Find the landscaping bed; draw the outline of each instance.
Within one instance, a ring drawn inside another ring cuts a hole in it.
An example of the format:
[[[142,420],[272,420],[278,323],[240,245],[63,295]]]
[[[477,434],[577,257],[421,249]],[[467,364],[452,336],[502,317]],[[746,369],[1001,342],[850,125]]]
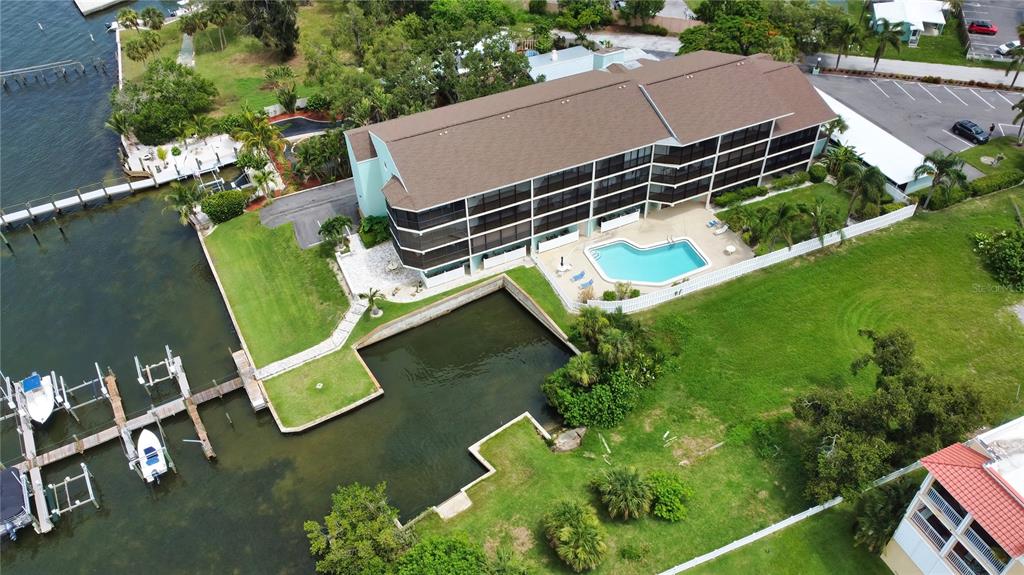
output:
[[[959,153],[959,155],[964,161],[985,174],[989,175],[1012,169],[1024,169],[1024,148],[1016,145],[1016,135],[992,138],[987,144],[974,146]],[[997,166],[993,166],[980,161],[983,156],[994,158],[1000,154],[1005,155],[1005,159],[999,162]]]
[[[819,183],[774,195],[745,205],[746,209],[758,210],[764,208],[774,212],[781,204],[802,205],[814,205],[816,201],[820,200],[829,208],[837,211],[841,221],[845,222],[847,217],[849,197],[831,184],[825,183]],[[813,229],[809,218],[802,217],[795,220],[793,227],[793,242],[797,243],[814,237]],[[758,244],[754,250],[758,256],[786,246],[784,242],[779,239],[765,241]],[[737,208],[734,208],[717,213],[718,218],[728,223]]]

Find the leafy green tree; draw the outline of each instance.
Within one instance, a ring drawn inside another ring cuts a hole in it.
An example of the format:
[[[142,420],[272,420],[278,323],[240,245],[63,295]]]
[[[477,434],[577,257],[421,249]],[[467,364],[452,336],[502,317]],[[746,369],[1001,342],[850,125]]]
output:
[[[482,51],[470,50],[462,61],[465,72],[459,76],[456,89],[458,101],[463,101],[510,90],[532,84],[533,80],[529,74],[530,68],[528,60],[525,55],[517,53],[511,50],[507,41],[500,38],[483,40]]]
[[[891,46],[900,53],[902,41],[903,27],[903,22],[891,23],[882,17],[875,22],[875,27],[871,29],[872,38],[878,42],[874,54],[874,64],[873,71],[876,71],[880,60],[884,55],[887,46]]]
[[[415,542],[412,530],[403,530],[397,526],[398,510],[388,504],[385,484],[381,483],[372,488],[354,483],[340,488],[332,495],[332,507],[322,524],[315,521],[306,521],[304,527],[310,546],[311,553],[316,559],[316,572],[334,575],[385,575],[392,572],[397,560]]]
[[[430,537],[419,542],[398,560],[397,575],[444,575],[483,574],[488,571],[488,562],[481,546],[470,542],[465,536],[444,536],[440,537]]]
[[[967,180],[966,175],[963,170],[964,160],[954,153],[945,153],[939,149],[925,155],[925,161],[914,170],[915,177],[932,176],[933,185],[928,192],[923,207],[927,209],[931,201],[935,189],[943,185],[965,187]]]
[[[138,29],[139,25],[139,14],[134,10],[130,8],[124,8],[119,10],[116,16],[116,20],[120,28],[125,29]]]
[[[231,189],[207,195],[200,201],[200,205],[203,212],[207,214],[213,223],[219,224],[242,215],[248,199],[248,194],[242,190],[236,189]]]
[[[720,17],[736,16],[753,20],[764,20],[767,9],[766,3],[759,0],[719,0],[712,2],[702,2],[695,11],[697,19],[707,24],[714,24]]]
[[[160,9],[154,6],[148,6],[142,10],[139,16],[144,23],[146,27],[152,30],[160,30],[162,27],[165,19],[164,15]]]
[[[472,24],[488,23],[497,26],[508,26],[514,24],[516,20],[516,13],[511,4],[500,0],[434,0],[430,5],[431,20],[439,23],[451,29],[460,29]]]
[[[559,8],[558,24],[572,31],[581,41],[586,39],[586,32],[593,30],[597,26],[611,23],[612,15],[608,2],[604,0],[561,0],[558,2]]]
[[[633,467],[617,467],[608,470],[594,481],[593,484],[606,508],[610,517],[615,518],[621,516],[626,521],[646,516],[650,511],[653,500],[653,495],[651,487],[638,470]]]
[[[906,509],[920,485],[906,476],[887,484],[870,490],[858,497],[856,504],[856,519],[854,525],[854,545],[865,547],[871,553],[880,554],[893,535],[901,520]]]
[[[639,20],[641,24],[645,24],[665,8],[665,0],[631,0],[619,9],[619,16],[629,23]]]
[[[652,512],[655,517],[673,522],[682,520],[687,514],[686,505],[693,496],[693,492],[675,473],[657,471],[652,473],[648,476],[647,481],[651,488],[653,500]]]
[[[553,508],[543,519],[543,529],[546,537],[558,556],[572,569],[577,572],[594,569],[602,562],[607,554],[606,534],[598,519],[596,512],[591,506],[573,501],[562,501],[555,504]]]
[[[145,72],[138,80],[125,82],[123,89],[114,88],[111,93],[112,113],[121,113],[141,143],[149,145],[163,144],[178,135],[175,128],[180,124],[186,123],[194,116],[209,111],[212,107],[217,91],[212,82],[200,76],[192,69],[178,64],[171,59],[159,58],[149,63]]]
[[[1013,290],[1024,292],[1024,224],[1016,229],[977,233],[973,237],[975,248],[985,266],[992,274],[999,283]]]
[[[297,20],[297,0],[238,0],[241,14],[247,22],[246,29],[253,36],[259,39],[263,45],[278,52],[282,60],[288,60],[296,54],[296,44],[299,38],[299,30]]]
[[[363,66],[366,52],[376,32],[388,24],[391,15],[386,3],[381,0],[372,0],[364,3],[352,2],[346,2],[341,5],[341,10],[337,18],[337,25],[332,36],[332,40],[338,47],[352,55],[356,66]]]

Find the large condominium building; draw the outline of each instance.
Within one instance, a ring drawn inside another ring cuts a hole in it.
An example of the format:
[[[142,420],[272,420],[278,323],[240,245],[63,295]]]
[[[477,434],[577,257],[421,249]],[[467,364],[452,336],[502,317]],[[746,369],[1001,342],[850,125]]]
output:
[[[895,575],[1024,575],[1024,436],[1024,416],[978,436],[965,444],[952,445],[922,459],[922,464],[929,472],[882,556]]]
[[[399,258],[405,266],[422,271],[425,280],[477,270],[488,258],[509,252],[525,253],[554,238],[588,236],[606,220],[692,202],[707,206],[711,198],[730,190],[758,184],[765,176],[807,168],[815,149],[824,145],[819,127],[836,116],[794,65],[776,62],[763,54],[749,57],[703,51],[658,62],[619,64],[345,132],[360,209],[364,215],[388,215]]]

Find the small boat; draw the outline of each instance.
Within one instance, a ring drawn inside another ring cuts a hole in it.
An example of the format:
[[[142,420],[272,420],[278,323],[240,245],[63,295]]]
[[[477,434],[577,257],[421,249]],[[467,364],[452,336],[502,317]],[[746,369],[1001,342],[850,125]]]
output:
[[[45,423],[51,415],[55,407],[54,378],[53,374],[41,376],[37,373],[33,372],[30,376],[19,382],[25,397],[28,414],[33,421],[40,424]]]
[[[139,467],[144,479],[148,482],[154,482],[161,475],[167,471],[168,467],[167,461],[163,447],[158,436],[154,433],[147,429],[143,429],[138,438],[137,443],[137,448],[139,459]]]

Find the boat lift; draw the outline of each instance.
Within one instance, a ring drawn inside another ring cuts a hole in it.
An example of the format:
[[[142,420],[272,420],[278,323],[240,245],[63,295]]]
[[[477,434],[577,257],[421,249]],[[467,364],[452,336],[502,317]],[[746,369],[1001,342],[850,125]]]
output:
[[[73,476],[67,476],[58,484],[48,484],[47,487],[51,492],[54,505],[50,512],[51,518],[57,519],[79,507],[92,503],[98,510],[100,506],[91,482],[93,477],[86,464],[81,462],[81,474]],[[81,499],[80,490],[76,490],[76,494],[73,499],[71,488],[77,482],[81,482],[84,486],[84,491],[89,497]]]
[[[171,348],[165,344],[165,358],[159,362],[152,364],[142,364],[137,356],[134,356],[138,383],[143,386],[147,393],[152,397],[153,392],[160,383],[173,380],[177,382],[180,368],[180,362],[173,355]],[[159,371],[163,371],[166,375],[159,375]]]
[[[177,475],[176,466],[170,454],[168,447],[168,440],[164,432],[159,415],[155,408],[151,408],[148,412],[155,421],[157,426],[161,444],[161,450],[169,468]],[[129,465],[137,474],[141,479],[146,480],[145,476],[142,470],[141,460],[146,455],[138,453],[133,448],[134,458],[129,457]],[[155,483],[160,484],[159,476],[155,476]],[[131,440],[130,434],[125,440]]]
[[[57,376],[55,372],[50,372],[51,381],[54,388],[54,397],[55,409],[64,409],[75,421],[81,423],[75,411],[85,406],[104,399],[108,396],[98,364],[93,364],[97,374],[97,379],[88,380],[77,386],[67,387],[63,377]],[[15,393],[22,393],[7,376],[0,372],[0,377],[4,381],[0,393],[11,412],[0,417],[0,422],[15,415],[16,408]],[[81,401],[76,396],[76,392],[88,387],[92,392],[91,396]],[[99,393],[95,393],[98,385]]]

